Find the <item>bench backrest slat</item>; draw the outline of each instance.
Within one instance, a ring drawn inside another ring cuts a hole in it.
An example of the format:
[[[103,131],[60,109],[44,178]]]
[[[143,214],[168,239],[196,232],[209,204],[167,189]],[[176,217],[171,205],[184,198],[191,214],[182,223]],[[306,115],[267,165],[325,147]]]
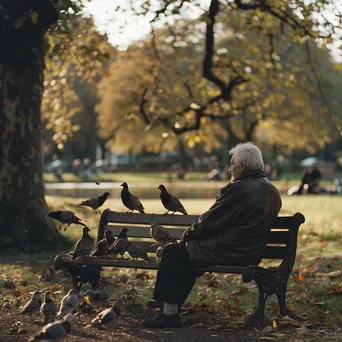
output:
[[[106,222],[113,222],[127,224],[146,224],[150,225],[151,221],[157,222],[157,223],[162,225],[179,226],[190,226],[199,216],[193,215],[165,215],[165,216],[158,214],[135,214],[137,213],[130,214],[120,213],[112,211],[109,211],[106,218]]]

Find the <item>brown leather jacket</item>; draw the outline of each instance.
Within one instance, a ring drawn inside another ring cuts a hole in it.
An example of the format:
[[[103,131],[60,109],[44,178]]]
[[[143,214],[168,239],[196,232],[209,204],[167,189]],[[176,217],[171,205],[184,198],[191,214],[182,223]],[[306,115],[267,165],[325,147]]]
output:
[[[282,204],[278,190],[272,185],[261,170],[246,169],[242,175],[226,186],[222,188],[214,204],[208,211],[201,215],[191,227],[185,231],[182,241],[187,243],[187,247],[192,261],[209,265],[241,265],[258,264],[261,259],[262,252],[265,247],[271,227],[281,208]]]

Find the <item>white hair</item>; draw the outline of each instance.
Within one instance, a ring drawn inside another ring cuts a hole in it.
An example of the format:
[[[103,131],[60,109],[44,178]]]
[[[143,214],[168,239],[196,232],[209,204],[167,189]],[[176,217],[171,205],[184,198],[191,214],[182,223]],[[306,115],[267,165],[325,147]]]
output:
[[[261,150],[251,142],[247,142],[245,143],[241,143],[237,145],[229,151],[230,156],[231,155],[235,157],[234,158],[235,164],[239,164],[242,163],[246,168],[259,169],[264,169],[264,164]]]

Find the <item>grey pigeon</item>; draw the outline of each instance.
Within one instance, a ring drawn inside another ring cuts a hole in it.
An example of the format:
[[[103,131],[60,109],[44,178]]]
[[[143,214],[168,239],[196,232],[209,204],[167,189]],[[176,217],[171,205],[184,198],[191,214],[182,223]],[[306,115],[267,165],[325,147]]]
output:
[[[135,260],[140,258],[148,262],[150,262],[150,259],[147,254],[143,247],[135,244],[133,244],[132,243],[128,246],[127,251],[131,257]]]
[[[121,192],[121,198],[124,205],[129,209],[126,213],[131,212],[135,211],[133,210],[137,210],[141,213],[145,213],[144,210],[144,208],[138,197],[134,195],[129,192],[128,186],[126,182],[125,182],[120,185],[123,187],[123,188]]]
[[[169,193],[164,185],[159,185],[158,189],[161,191],[160,194],[160,198],[164,207],[168,210],[163,215],[167,215],[169,211],[173,211],[172,215],[176,212],[180,212],[184,214],[185,215],[189,215],[180,201],[177,197],[173,196]]]
[[[72,259],[76,259],[78,257],[84,257],[89,256],[89,255],[92,250],[94,243],[92,238],[88,234],[90,230],[87,226],[83,228],[83,233],[82,238],[78,240],[75,246],[73,254]]]
[[[170,235],[170,234],[167,229],[160,225],[155,222],[151,222],[151,226],[150,231],[151,237],[157,242],[159,246],[163,247],[167,244],[172,243],[178,243],[177,239]]]
[[[91,208],[96,212],[100,211],[97,209],[100,207],[101,207],[110,195],[108,192],[105,192],[104,194],[98,197],[93,197],[85,201],[81,201],[80,205],[85,206],[87,206]]]
[[[130,231],[126,228],[122,228],[119,235],[117,239],[112,245],[109,249],[108,254],[113,254],[116,256],[120,254],[122,257],[122,259],[124,254],[127,250],[127,249],[131,243],[129,242],[127,236],[127,232]]]
[[[44,316],[44,325],[51,323],[55,321],[58,310],[58,308],[57,306],[51,298],[51,293],[50,291],[46,291],[44,294],[44,301],[40,309],[40,311]]]
[[[50,323],[42,328],[40,332],[36,335],[28,339],[28,342],[41,341],[39,340],[55,341],[59,341],[68,335],[71,331],[71,326],[74,321],[74,318],[72,314],[67,314],[62,321],[58,321],[53,323]]]
[[[121,314],[124,309],[124,305],[121,299],[117,299],[114,306],[103,311],[96,316],[86,328],[104,328],[109,330],[113,330],[117,328]]]
[[[35,291],[32,296],[31,298],[20,311],[19,313],[22,314],[31,314],[35,312],[39,311],[42,302],[41,299],[41,292],[37,291]]]
[[[66,296],[64,296],[62,300],[60,305],[60,309],[57,315],[58,316],[59,316],[74,312],[75,311],[79,301],[78,292],[76,289],[71,289]]]
[[[102,306],[108,301],[109,297],[108,293],[104,291],[98,290],[100,291],[95,291],[95,292],[91,290],[87,290],[85,294],[85,297],[88,297],[88,300],[91,305],[99,307]]]
[[[105,238],[101,240],[97,243],[97,247],[95,252],[94,252],[93,256],[102,256],[108,253],[108,251],[110,247],[116,240],[112,232],[108,230],[106,230],[104,236],[105,234]]]
[[[62,227],[66,224],[68,226],[64,227],[64,231],[66,231],[68,227],[72,224],[76,224],[84,226],[87,226],[82,222],[80,221],[83,221],[79,218],[71,211],[65,210],[67,211],[59,211],[49,212],[46,217],[50,217],[62,223],[58,228],[60,231]]]

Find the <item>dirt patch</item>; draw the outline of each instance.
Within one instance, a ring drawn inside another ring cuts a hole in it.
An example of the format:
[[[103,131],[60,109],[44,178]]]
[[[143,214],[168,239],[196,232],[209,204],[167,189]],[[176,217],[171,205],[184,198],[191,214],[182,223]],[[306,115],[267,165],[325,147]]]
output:
[[[243,342],[269,340],[286,341],[341,341],[340,333],[340,329],[334,330],[327,330],[319,328],[311,330],[308,335],[301,335],[296,333],[295,329],[285,329],[273,331],[271,334],[265,334],[253,329],[243,330],[231,330],[206,326],[199,324],[194,325],[192,319],[185,319],[182,328],[178,329],[153,329],[145,328],[142,324],[142,318],[127,317],[123,317],[117,331],[113,332],[95,329],[85,329],[85,326],[96,314],[89,315],[84,315],[76,316],[76,321],[73,325],[72,333],[63,341],[76,342],[84,341],[88,342],[97,341],[137,341],[141,342],[156,341],[190,342],[223,341],[239,341]],[[12,310],[2,307],[0,311],[0,342],[16,342],[27,341],[28,337],[37,333],[42,328],[42,317],[38,314],[31,316],[18,315],[18,310]]]

